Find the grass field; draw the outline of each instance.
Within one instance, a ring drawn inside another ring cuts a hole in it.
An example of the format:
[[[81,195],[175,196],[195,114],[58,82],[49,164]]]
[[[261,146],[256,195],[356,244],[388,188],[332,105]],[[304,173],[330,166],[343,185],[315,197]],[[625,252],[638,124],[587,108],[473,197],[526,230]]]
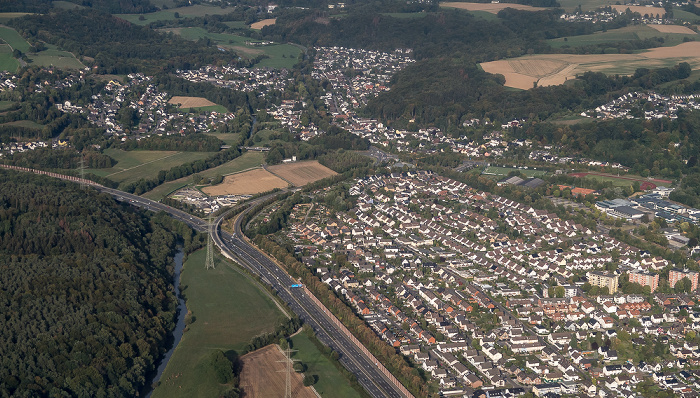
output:
[[[227,21],[225,22],[222,23],[234,29],[248,29],[248,25],[244,22],[246,21]]]
[[[547,7],[534,7],[527,5],[512,3],[481,3],[459,2],[442,2],[439,6],[447,8],[454,8],[472,11],[484,11],[496,14],[500,11],[506,8],[509,8],[526,11],[538,11],[548,9]]]
[[[30,14],[31,13],[19,12],[3,12],[5,13],[0,13],[0,23],[5,23],[10,20],[19,17]]]
[[[382,15],[389,16],[395,18],[405,19],[420,18],[424,17],[428,14],[419,12],[411,13],[404,13],[398,12],[400,13],[382,13]]]
[[[482,173],[488,175],[503,176],[507,176],[510,172],[514,171],[518,171],[522,173],[528,177],[540,177],[545,176],[548,172],[541,170],[527,169],[523,169],[508,167],[488,166]]]
[[[640,183],[649,182],[657,186],[669,187],[672,183],[667,180],[657,179],[648,179],[639,175],[623,174],[619,176],[609,175],[605,175],[601,173],[597,173],[593,174],[589,173],[572,173],[571,176],[579,176],[582,178],[595,180],[612,182],[613,186],[626,187],[632,185],[636,180]]]
[[[254,167],[260,166],[264,159],[264,154],[255,152],[246,152],[241,156],[220,166],[198,173],[200,175],[206,178],[210,178],[219,175],[224,175],[239,172]],[[189,176],[177,180],[165,183],[142,195],[147,198],[154,200],[160,200],[176,190],[177,190],[193,183],[193,178]]]
[[[22,120],[18,121],[15,121],[2,124],[0,126],[4,125],[9,126],[16,126],[23,127],[25,128],[38,130],[43,128],[44,126],[33,121],[29,120]]]
[[[206,133],[204,134],[209,135],[217,138],[222,141],[227,145],[231,145],[237,142],[238,140],[238,134],[234,133]]]
[[[19,62],[14,58],[12,54],[12,50],[8,44],[0,44],[0,70],[14,72],[19,68]]]
[[[4,111],[12,107],[15,102],[13,101],[8,101],[2,100],[4,101],[0,101],[0,111]]]
[[[192,6],[175,8],[144,14],[118,14],[117,16],[134,24],[141,25],[146,25],[154,21],[167,20],[176,20],[175,13],[179,14],[180,18],[195,17],[201,17],[207,15],[222,15],[232,12],[235,8],[224,8],[198,4]],[[144,16],[144,20],[139,19],[140,16]]]
[[[159,385],[153,392],[153,398],[189,397],[218,397],[228,387],[218,384],[208,362],[209,355],[215,350],[227,351],[232,350],[241,351],[254,336],[272,331],[284,318],[274,303],[249,280],[240,273],[231,265],[217,256],[216,270],[206,270],[204,266],[206,251],[200,250],[190,255],[184,265],[181,284],[188,309],[195,318],[179,343],[164,372]]]
[[[28,52],[31,46],[25,39],[20,36],[18,32],[11,28],[3,26],[0,26],[0,38],[6,43],[10,45],[13,49],[17,49],[24,53]]]
[[[80,9],[87,8],[83,6],[72,2],[65,1],[61,1],[54,0],[52,3],[53,7],[61,9],[73,10],[74,9]]]
[[[187,109],[183,108],[179,108],[190,113],[211,112],[225,113],[229,113],[228,109],[221,105],[211,105],[209,106],[204,106],[187,108]]]
[[[77,59],[70,52],[52,49],[48,49],[35,54],[28,54],[28,56],[31,61],[32,65],[42,66],[47,67],[52,66],[63,69],[81,69],[86,67]]]
[[[196,160],[204,159],[211,155],[211,152],[187,152],[165,151],[143,151],[139,150],[131,151],[124,151],[120,149],[109,148],[103,152],[112,157],[119,162],[113,168],[105,169],[89,169],[89,171],[97,175],[105,176],[117,182],[131,182],[136,181],[141,178],[155,178],[160,170],[168,170],[173,167]]]
[[[301,51],[298,47],[288,44],[277,44],[257,47],[244,44],[251,39],[244,36],[223,33],[213,33],[199,27],[189,27],[185,28],[163,29],[180,35],[184,38],[189,40],[196,41],[202,38],[207,38],[214,42],[219,46],[230,49],[237,52],[246,57],[253,58],[260,54],[266,54],[269,58],[263,60],[255,66],[282,68],[291,68],[296,62]]]
[[[646,25],[632,25],[623,28],[615,29],[604,32],[598,32],[588,35],[573,36],[565,38],[552,39],[547,41],[553,48],[559,48],[567,46],[574,47],[637,40],[642,40],[654,37],[663,37],[665,46],[674,46],[682,43],[684,38],[700,39],[700,35],[694,34],[663,33],[653,28]]]
[[[299,333],[292,338],[292,348],[299,351],[293,354],[293,358],[301,360],[307,367],[306,374],[317,375],[319,380],[314,386],[318,393],[323,397],[351,398],[355,398],[360,396],[350,385],[348,381],[329,360],[318,350],[314,344],[305,333]]]

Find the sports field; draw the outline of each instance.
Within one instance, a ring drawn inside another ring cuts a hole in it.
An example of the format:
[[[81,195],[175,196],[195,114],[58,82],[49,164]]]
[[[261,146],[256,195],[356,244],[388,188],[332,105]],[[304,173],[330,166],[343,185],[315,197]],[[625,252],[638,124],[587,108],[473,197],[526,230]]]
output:
[[[652,189],[658,186],[663,186],[667,187],[671,185],[673,181],[653,178],[647,178],[636,175],[617,175],[593,172],[582,172],[580,173],[571,173],[568,175],[575,177],[592,179],[602,181],[608,181],[612,182],[614,186],[628,187],[635,182],[639,182],[643,189]]]
[[[293,358],[301,360],[307,367],[306,374],[317,375],[318,380],[314,387],[319,394],[323,397],[352,398],[359,398],[360,395],[352,388],[349,382],[331,362],[317,348],[304,331],[292,337],[292,349],[299,350],[293,354]]]
[[[119,162],[113,167],[106,169],[88,169],[88,171],[100,176],[104,176],[117,182],[123,183],[127,183],[136,181],[141,178],[147,179],[156,177],[161,170],[168,170],[173,167],[196,160],[204,159],[213,154],[210,152],[188,152],[166,151],[144,151],[140,150],[128,151],[113,148],[109,148],[103,152]]]
[[[699,35],[686,27],[674,25],[631,25],[626,27],[593,33],[588,35],[572,36],[564,38],[552,39],[547,41],[552,47],[559,48],[566,46],[573,47],[595,45],[610,43],[615,43],[625,41],[642,40],[654,37],[660,37],[664,39],[664,46],[674,46],[682,43],[685,38],[696,39],[700,39]]]
[[[517,58],[488,62],[480,64],[486,72],[505,75],[506,86],[523,89],[528,89],[534,87],[535,83],[539,86],[545,86],[561,84],[577,75],[588,71],[627,75],[634,73],[636,69],[644,67],[649,68],[670,67],[682,62],[688,62],[693,70],[700,69],[700,42],[689,42],[670,47],[661,47],[635,54],[599,54],[583,55],[561,54],[548,54],[528,55]]]
[[[281,164],[267,167],[268,171],[296,186],[302,186],[321,179],[338,174],[336,172],[322,165],[316,161],[305,161],[303,162],[297,162]]]
[[[542,170],[526,169],[514,168],[510,167],[488,166],[482,173],[482,174],[498,176],[506,176],[513,171],[517,171],[529,177],[540,177],[544,176],[548,173]]]
[[[206,270],[204,265],[206,251],[200,250],[190,255],[185,263],[182,275],[181,286],[188,310],[194,318],[194,322],[189,325],[167,366],[160,381],[160,385],[153,392],[153,398],[190,397],[218,397],[228,388],[219,384],[209,366],[208,357],[215,350],[227,351],[232,350],[241,351],[254,336],[270,332],[285,318],[270,298],[256,287],[254,283],[221,258],[217,257],[215,270]]]
[[[203,188],[202,191],[207,194],[213,196],[230,194],[234,195],[255,194],[264,192],[279,188],[287,188],[289,184],[285,181],[265,170],[261,169],[256,169],[236,174],[228,175],[221,184]]]

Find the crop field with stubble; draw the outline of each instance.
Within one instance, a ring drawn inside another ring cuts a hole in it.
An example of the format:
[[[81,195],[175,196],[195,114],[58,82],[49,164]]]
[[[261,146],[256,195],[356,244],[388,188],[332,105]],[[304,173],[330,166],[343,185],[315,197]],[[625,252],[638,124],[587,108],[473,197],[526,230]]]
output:
[[[660,47],[636,54],[595,54],[583,55],[561,54],[545,54],[529,55],[517,58],[488,62],[480,64],[484,71],[495,74],[502,74],[506,80],[505,86],[522,89],[529,89],[535,86],[545,86],[561,84],[568,80],[573,79],[579,74],[590,71],[611,74],[629,75],[634,73],[637,68],[651,68],[672,67],[681,62],[688,62],[693,70],[700,70],[700,42],[689,42],[670,47]]]

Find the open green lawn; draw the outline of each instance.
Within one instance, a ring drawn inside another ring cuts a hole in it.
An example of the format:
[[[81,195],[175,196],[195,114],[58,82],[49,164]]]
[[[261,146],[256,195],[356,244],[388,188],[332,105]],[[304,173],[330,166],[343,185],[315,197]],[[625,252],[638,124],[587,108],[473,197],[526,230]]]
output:
[[[131,182],[136,181],[141,178],[149,179],[157,176],[159,170],[168,170],[172,167],[197,160],[204,159],[210,156],[212,152],[187,152],[165,151],[144,151],[140,150],[126,151],[119,149],[109,148],[103,152],[115,159],[119,162],[112,168],[104,169],[90,169],[88,171],[100,176],[105,176],[117,182]]]
[[[12,54],[12,50],[8,44],[0,44],[0,70],[14,72],[19,68],[19,62],[14,58]]]
[[[642,40],[654,37],[663,37],[665,46],[674,46],[682,43],[684,38],[688,37],[692,39],[700,39],[700,36],[696,34],[690,35],[681,34],[663,33],[645,25],[633,25],[622,28],[610,30],[606,32],[597,32],[589,35],[573,36],[565,38],[560,38],[548,40],[548,43],[555,48],[560,48],[566,46],[572,47],[602,44],[636,40]]]
[[[685,22],[697,23],[697,21],[700,21],[700,16],[696,15],[692,13],[675,8],[673,11],[673,15],[675,19],[678,19]]]
[[[483,173],[489,175],[503,176],[507,176],[510,172],[514,171],[518,171],[522,173],[528,177],[539,177],[543,176],[547,174],[547,172],[542,170],[527,169],[523,169],[508,167],[489,166]]]
[[[48,49],[35,54],[28,54],[28,56],[31,61],[32,65],[42,66],[47,67],[52,66],[63,69],[81,69],[86,67],[69,52],[51,49]]]
[[[187,307],[195,319],[183,336],[164,372],[159,385],[153,392],[153,398],[190,397],[217,397],[228,388],[218,383],[208,363],[208,357],[215,349],[226,352],[230,350],[241,351],[252,338],[263,333],[271,332],[285,318],[271,299],[258,289],[256,285],[236,270],[233,265],[217,257],[215,270],[206,270],[204,266],[206,251],[200,250],[189,256],[184,266],[181,284]]]
[[[6,43],[10,45],[13,49],[17,49],[24,53],[28,52],[31,46],[25,39],[20,36],[18,32],[11,28],[4,26],[0,26],[0,38]]]
[[[5,23],[10,20],[19,17],[30,14],[31,13],[19,12],[3,12],[5,13],[0,13],[0,23]]]
[[[232,12],[235,8],[224,8],[198,4],[193,6],[172,8],[151,13],[143,14],[118,14],[117,16],[126,20],[134,24],[142,25],[146,25],[152,22],[162,20],[176,20],[175,13],[179,14],[180,18],[195,17],[201,17],[207,15],[222,15]],[[144,16],[144,20],[140,20],[140,16]]]
[[[199,27],[189,27],[185,28],[163,29],[180,35],[184,38],[189,40],[196,41],[203,38],[208,38],[219,46],[233,50],[248,58],[253,58],[260,54],[266,54],[269,58],[264,59],[256,65],[262,67],[285,68],[290,68],[296,63],[301,50],[297,47],[290,44],[277,44],[258,47],[244,44],[251,38],[232,34],[222,33],[213,33]]]
[[[0,126],[4,125],[9,126],[17,126],[26,128],[30,129],[34,129],[38,130],[43,128],[44,126],[33,121],[27,120],[21,120],[19,121],[15,121],[1,124]]]
[[[180,108],[183,112],[187,111],[190,113],[198,113],[202,111],[208,112],[229,113],[229,110],[224,107],[225,106],[219,105],[211,105],[209,106],[205,106],[189,108]]]
[[[307,367],[305,374],[318,375],[318,382],[313,386],[322,397],[349,398],[360,397],[357,391],[352,388],[348,381],[338,369],[319,351],[315,345],[304,332],[295,335],[292,339],[292,349],[299,350],[293,354],[294,359],[300,359]]]
[[[82,9],[87,7],[72,2],[66,1],[54,0],[52,3],[53,7],[61,9],[66,9],[70,10],[77,9]]]
[[[477,17],[484,19],[488,21],[493,21],[498,20],[498,19],[497,15],[490,12],[484,11],[479,11],[473,10],[475,11],[467,11],[471,14],[472,14]]]
[[[4,101],[0,101],[0,111],[4,111],[12,107],[15,102],[13,101],[8,101],[2,100]]]
[[[204,133],[206,134],[217,138],[225,143],[225,144],[230,145],[237,142],[239,137],[238,138],[238,134],[234,133]]]
[[[608,177],[608,176],[593,175],[589,174],[584,177],[585,179],[589,179],[601,181],[607,181],[612,182],[613,186],[626,187],[633,185],[635,181],[627,179],[620,178],[616,178],[613,176]],[[626,174],[621,174],[620,177],[624,177],[628,178],[637,179],[640,184],[648,180],[643,177],[638,175]],[[653,181],[649,181],[658,186],[668,187],[673,184]]]
[[[209,178],[219,175],[226,175],[242,171],[254,167],[259,167],[263,161],[265,154],[257,152],[247,152],[237,158],[220,166],[198,173],[198,174],[204,177]],[[158,201],[175,191],[188,185],[193,184],[193,180],[192,176],[188,176],[169,182],[165,183],[142,195],[147,198]]]

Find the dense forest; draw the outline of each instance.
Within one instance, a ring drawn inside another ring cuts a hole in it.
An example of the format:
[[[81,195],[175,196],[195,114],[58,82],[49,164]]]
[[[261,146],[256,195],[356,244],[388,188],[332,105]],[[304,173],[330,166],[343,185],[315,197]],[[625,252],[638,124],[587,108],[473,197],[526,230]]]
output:
[[[215,63],[235,64],[239,61],[235,53],[219,51],[215,46],[205,46],[182,38],[174,34],[163,34],[148,28],[131,24],[127,21],[96,10],[86,9],[75,11],[54,10],[49,13],[40,15],[28,15],[21,18],[12,19],[8,23],[31,42],[41,40],[90,59],[82,58],[98,67],[97,71],[101,73],[126,74],[139,71],[150,74],[163,70],[188,69]]]
[[[67,0],[66,2],[73,3],[78,7],[91,7],[101,11],[112,13],[142,13],[155,11],[158,9],[148,0],[121,0],[117,1],[111,0]],[[14,0],[0,0],[0,12],[23,12],[46,13],[54,7],[53,0],[24,0],[20,1]]]
[[[3,321],[0,336],[0,396],[135,396],[146,384],[148,374],[154,371],[156,363],[164,351],[174,324],[176,301],[171,289],[172,256],[177,240],[184,239],[189,247],[194,243],[192,232],[163,216],[151,217],[115,202],[110,196],[90,190],[82,191],[77,185],[42,176],[0,170],[0,304]]]
[[[218,152],[223,144],[223,142],[217,138],[212,136],[199,133],[190,133],[192,134],[161,136],[155,135],[138,140],[127,140],[120,146],[126,150],[136,150],[134,149],[149,150],[166,151],[170,150],[175,151],[181,151]]]

